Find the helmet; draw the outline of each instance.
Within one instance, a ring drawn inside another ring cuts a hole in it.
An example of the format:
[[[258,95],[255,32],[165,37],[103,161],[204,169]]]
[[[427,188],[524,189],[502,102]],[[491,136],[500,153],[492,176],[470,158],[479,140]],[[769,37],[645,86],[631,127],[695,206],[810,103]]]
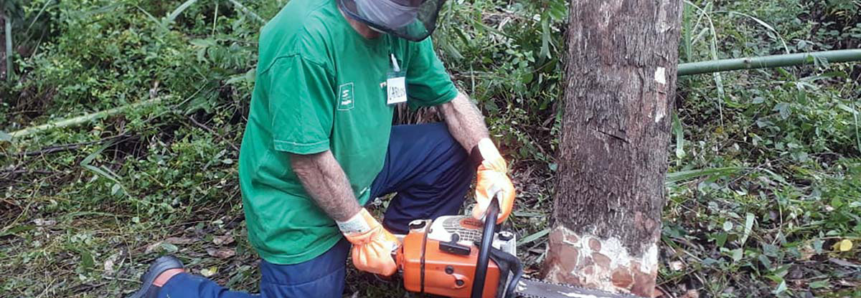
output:
[[[445,0],[338,0],[338,4],[342,11],[350,17],[363,23],[377,31],[390,34],[411,41],[419,41],[423,40],[432,34],[436,27],[436,22],[440,11]]]

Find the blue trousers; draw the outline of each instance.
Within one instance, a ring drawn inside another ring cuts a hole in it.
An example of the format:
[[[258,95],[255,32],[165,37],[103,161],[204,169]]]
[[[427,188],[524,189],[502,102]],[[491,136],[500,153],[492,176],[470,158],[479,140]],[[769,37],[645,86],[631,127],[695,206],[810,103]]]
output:
[[[383,224],[391,233],[404,234],[408,232],[408,223],[415,219],[432,219],[440,216],[457,214],[475,174],[476,166],[468,161],[468,153],[450,134],[444,123],[394,126],[384,166],[371,186],[372,198],[395,192],[397,193],[386,210]],[[233,298],[258,297],[342,297],[346,272],[346,259],[351,247],[349,242],[343,239],[322,255],[303,263],[288,265],[273,264],[265,261],[260,262],[261,279],[259,296],[241,292],[230,291],[205,278],[184,273],[175,276],[166,283],[159,294],[160,298],[172,297]]]

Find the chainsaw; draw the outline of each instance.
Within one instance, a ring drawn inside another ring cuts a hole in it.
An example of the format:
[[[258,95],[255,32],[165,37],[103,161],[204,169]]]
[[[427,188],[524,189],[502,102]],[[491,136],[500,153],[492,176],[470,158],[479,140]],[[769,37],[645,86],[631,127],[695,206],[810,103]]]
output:
[[[618,294],[597,290],[544,282],[523,277],[522,264],[516,257],[516,235],[508,231],[496,232],[497,226],[494,220],[499,212],[498,199],[494,198],[489,206],[484,223],[469,216],[445,216],[432,220],[414,220],[409,225],[409,233],[403,237],[402,245],[393,253],[406,291],[457,298],[524,297],[547,298],[568,298],[572,297],[589,298],[631,298],[638,297],[628,294]]]

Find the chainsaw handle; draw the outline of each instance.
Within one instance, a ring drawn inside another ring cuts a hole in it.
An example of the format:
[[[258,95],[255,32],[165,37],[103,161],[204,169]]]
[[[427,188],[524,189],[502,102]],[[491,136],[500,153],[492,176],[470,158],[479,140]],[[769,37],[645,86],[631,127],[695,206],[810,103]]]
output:
[[[494,237],[496,225],[496,219],[499,212],[499,197],[502,194],[498,192],[491,201],[486,213],[481,242],[479,249],[479,253],[472,285],[471,298],[482,298],[490,257],[490,251],[492,248],[492,242]]]

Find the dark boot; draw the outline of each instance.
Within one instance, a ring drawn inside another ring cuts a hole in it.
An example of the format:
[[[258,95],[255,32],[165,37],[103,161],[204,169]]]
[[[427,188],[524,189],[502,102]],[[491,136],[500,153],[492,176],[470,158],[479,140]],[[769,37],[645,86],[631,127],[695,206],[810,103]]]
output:
[[[182,269],[183,265],[180,260],[172,256],[162,256],[155,260],[150,266],[146,273],[141,277],[142,285],[140,289],[128,298],[157,298],[161,287],[153,284],[159,276],[166,271],[173,269]]]

